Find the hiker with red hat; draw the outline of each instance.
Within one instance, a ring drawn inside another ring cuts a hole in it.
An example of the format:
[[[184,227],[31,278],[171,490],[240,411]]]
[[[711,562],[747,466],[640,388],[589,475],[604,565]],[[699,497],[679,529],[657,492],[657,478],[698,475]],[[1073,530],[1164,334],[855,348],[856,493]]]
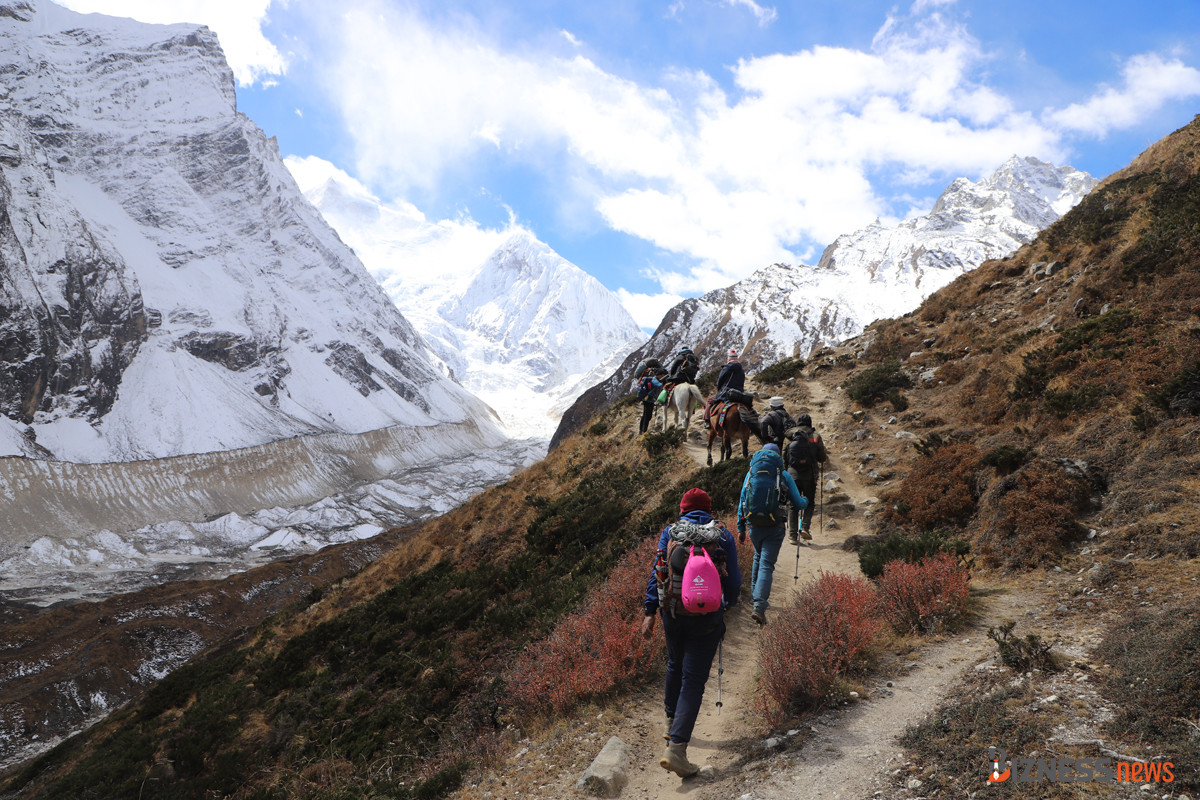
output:
[[[695,775],[700,767],[687,760],[687,747],[694,728],[713,661],[725,633],[724,611],[737,603],[741,582],[736,543],[730,531],[712,516],[711,496],[697,487],[686,491],[680,502],[680,520],[664,528],[660,535],[657,558],[647,585],[641,634],[648,640],[653,634],[655,616],[661,616],[667,651],[665,702],[667,747],[659,761],[660,766],[685,778]]]

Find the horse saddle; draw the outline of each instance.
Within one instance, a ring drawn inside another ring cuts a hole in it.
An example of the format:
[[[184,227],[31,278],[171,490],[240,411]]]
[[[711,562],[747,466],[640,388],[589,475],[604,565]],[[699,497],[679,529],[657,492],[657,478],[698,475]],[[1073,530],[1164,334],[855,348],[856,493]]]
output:
[[[720,406],[717,412],[717,426],[721,427],[724,425],[726,414],[737,404],[729,401],[724,401]]]

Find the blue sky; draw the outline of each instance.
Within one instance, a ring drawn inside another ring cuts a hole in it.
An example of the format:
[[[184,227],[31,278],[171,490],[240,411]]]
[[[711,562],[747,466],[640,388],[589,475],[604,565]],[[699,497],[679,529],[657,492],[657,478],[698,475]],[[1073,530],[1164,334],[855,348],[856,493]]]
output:
[[[1143,4],[1105,0],[917,0],[905,3],[847,0],[768,4],[757,0],[575,1],[372,0],[58,0],[74,10],[133,17],[148,22],[198,22],[215,29],[238,79],[238,107],[278,142],[284,156],[321,157],[359,180],[385,204],[412,204],[429,219],[491,230],[521,225],[619,293],[640,324],[653,326],[677,299],[730,284],[773,262],[815,263],[827,243],[878,218],[888,222],[926,211],[954,177],[983,178],[1011,155],[1032,156],[1106,176],[1200,112],[1200,1],[1156,0]]]

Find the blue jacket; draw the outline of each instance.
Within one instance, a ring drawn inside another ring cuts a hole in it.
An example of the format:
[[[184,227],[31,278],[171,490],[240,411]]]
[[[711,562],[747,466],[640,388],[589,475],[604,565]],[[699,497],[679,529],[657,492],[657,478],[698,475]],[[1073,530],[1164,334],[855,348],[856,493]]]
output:
[[[773,457],[780,474],[781,482],[781,500],[784,493],[789,498],[793,507],[800,510],[805,509],[809,502],[799,491],[793,478],[782,466],[782,459],[779,454],[768,450],[761,450],[751,458],[750,468],[747,473],[742,486],[737,513],[737,528],[739,532],[745,532],[747,524],[750,479],[761,460]]]
[[[720,542],[725,554],[727,575],[723,576],[722,581],[723,609],[736,605],[741,585],[741,575],[737,560],[737,547],[732,534],[722,524]],[[652,566],[644,601],[645,614],[649,616],[654,615],[660,609],[657,578],[653,564]],[[696,510],[686,513],[683,518],[696,524],[705,525],[713,519],[710,513],[700,510]],[[670,540],[670,530],[672,526],[668,525],[661,532],[658,546],[659,550],[665,550]]]
[[[638,398],[644,402],[649,402],[655,400],[663,387],[663,384],[653,376],[645,376],[638,381]]]

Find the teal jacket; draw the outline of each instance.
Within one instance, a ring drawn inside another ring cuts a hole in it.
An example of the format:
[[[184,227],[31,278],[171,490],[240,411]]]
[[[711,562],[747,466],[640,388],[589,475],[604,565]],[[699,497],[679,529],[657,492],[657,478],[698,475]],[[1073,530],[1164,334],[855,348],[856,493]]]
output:
[[[771,450],[759,450],[752,458],[741,491],[737,513],[737,528],[740,533],[745,532],[748,524],[749,485],[751,477],[759,468],[770,468],[772,460],[776,470],[780,475],[780,499],[789,498],[793,507],[802,510],[807,507],[808,501],[799,491],[793,478],[783,467],[780,454]]]

